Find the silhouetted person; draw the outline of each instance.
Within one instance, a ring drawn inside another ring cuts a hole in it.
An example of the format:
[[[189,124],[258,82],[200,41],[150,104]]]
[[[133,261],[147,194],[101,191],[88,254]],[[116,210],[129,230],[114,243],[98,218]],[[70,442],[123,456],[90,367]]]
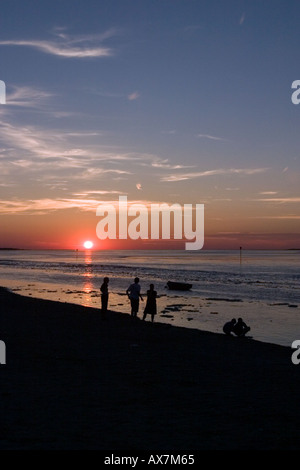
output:
[[[233,332],[239,337],[245,336],[246,333],[250,331],[250,327],[249,327],[243,322],[242,318],[238,318],[238,320],[236,324],[235,324],[233,328]]]
[[[104,277],[103,282],[100,288],[101,294],[101,314],[102,318],[105,318],[107,314],[108,299],[109,295],[108,288],[109,279],[108,277]]]
[[[236,319],[233,318],[232,320],[224,324],[223,328],[223,332],[227,335],[231,335],[231,334],[233,331],[234,327],[236,323]]]
[[[143,299],[140,293],[141,288],[139,283],[139,279],[137,276],[134,280],[134,283],[131,284],[126,291],[126,293],[131,302],[131,316],[135,318],[136,317],[139,310],[139,300],[140,298],[143,302]]]
[[[154,290],[154,284],[150,284],[150,288],[147,292],[147,300],[146,305],[144,311],[143,319],[144,321],[148,313],[149,315],[150,313],[152,322],[154,321],[154,316],[156,315],[157,311],[156,299],[157,297],[157,291]]]

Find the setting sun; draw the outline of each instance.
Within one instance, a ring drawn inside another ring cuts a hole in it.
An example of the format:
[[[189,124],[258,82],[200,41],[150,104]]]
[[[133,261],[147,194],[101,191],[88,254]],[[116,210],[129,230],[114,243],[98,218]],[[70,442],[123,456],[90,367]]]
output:
[[[94,245],[92,241],[85,241],[83,245],[85,249],[89,249],[93,248],[93,244]]]

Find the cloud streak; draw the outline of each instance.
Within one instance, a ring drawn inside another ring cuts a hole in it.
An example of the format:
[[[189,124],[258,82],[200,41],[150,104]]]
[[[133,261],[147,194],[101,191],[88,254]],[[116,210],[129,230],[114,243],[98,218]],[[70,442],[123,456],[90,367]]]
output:
[[[52,93],[42,90],[31,87],[25,87],[27,86],[20,87],[16,86],[12,86],[12,93],[7,94],[6,105],[8,106],[29,107],[33,108],[34,107],[39,107],[41,103],[42,103],[50,97],[53,96]]]
[[[45,214],[49,212],[54,211],[68,209],[79,209],[85,211],[95,211],[97,206],[99,205],[99,201],[94,199],[74,199],[70,198],[60,199],[53,199],[43,198],[45,199],[27,200],[8,200],[0,201],[0,213],[4,215],[21,214],[27,215],[30,214]]]
[[[135,92],[134,92],[128,95],[128,100],[131,101],[137,100],[140,96],[140,95],[137,91]]]
[[[287,220],[298,220],[300,219],[300,215],[281,215],[277,216],[263,216],[251,217],[249,218],[256,219],[263,219]]]
[[[243,12],[241,16],[239,21],[239,25],[243,25],[243,24],[245,20],[246,16],[245,12]]]
[[[96,208],[101,204],[108,204],[115,205],[116,209],[118,209],[119,200],[115,199],[108,200],[83,198],[53,198],[31,199],[22,199],[16,198],[12,200],[4,200],[0,201],[0,214],[5,215],[12,215],[16,214],[23,215],[41,215],[56,211],[77,209],[81,211],[96,213]],[[142,200],[131,200],[129,204],[142,204],[149,208],[154,201]],[[163,202],[158,201],[159,205]],[[112,190],[111,194],[115,192]],[[107,194],[109,194],[108,190]]]
[[[102,35],[87,35],[71,37],[66,34],[57,34],[55,40],[23,40],[16,39],[0,41],[0,46],[6,46],[27,47],[35,49],[45,53],[60,57],[69,58],[107,57],[112,56],[113,54],[113,50],[107,47],[103,47],[100,43],[105,39],[113,35],[112,31]]]
[[[174,174],[162,177],[160,181],[167,182],[174,182],[181,181],[210,176],[221,175],[253,175],[263,173],[267,171],[267,168],[244,169],[234,168],[229,169],[220,169],[210,170],[199,172],[184,173],[178,174]]]
[[[257,199],[253,199],[253,201],[264,202],[274,203],[278,204],[295,203],[300,203],[300,197],[287,197],[285,198],[271,198]]]
[[[151,166],[155,168],[166,169],[173,169],[171,170],[178,169],[192,168],[195,166],[191,166],[176,164],[174,165],[170,164],[168,159],[163,160],[157,161],[152,162]]]
[[[258,194],[265,195],[274,195],[278,193],[277,191],[263,191]]]
[[[54,129],[42,129],[36,126],[28,126],[14,125],[4,121],[0,121],[0,139],[1,143],[5,143],[5,147],[0,152],[0,156],[8,154],[10,161],[14,161],[23,157],[30,158],[38,157],[40,162],[42,160],[46,161],[52,158],[59,159],[63,157],[70,162],[72,158],[78,160],[80,159],[87,164],[92,161],[119,162],[129,163],[127,161],[151,161],[158,157],[146,154],[113,152],[102,150],[102,146],[95,144],[87,144],[83,147],[74,147],[74,139],[95,136],[101,136],[103,133],[89,131],[89,132],[76,131],[70,132],[65,132]]]
[[[221,141],[225,141],[225,139],[220,137],[215,136],[207,134],[197,134],[196,137],[199,138],[204,138],[210,140]]]

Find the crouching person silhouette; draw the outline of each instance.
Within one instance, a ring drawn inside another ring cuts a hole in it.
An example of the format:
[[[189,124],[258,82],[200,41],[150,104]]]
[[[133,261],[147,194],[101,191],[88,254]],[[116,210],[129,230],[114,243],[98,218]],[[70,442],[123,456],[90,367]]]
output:
[[[236,324],[234,325],[233,330],[233,332],[237,335],[235,336],[241,337],[245,336],[247,332],[249,332],[251,328],[245,324],[245,322],[241,319],[243,318],[238,318],[238,320]]]
[[[236,319],[233,318],[231,321],[225,323],[223,327],[223,332],[227,335],[231,335],[232,331],[233,332],[235,324],[236,324]]]

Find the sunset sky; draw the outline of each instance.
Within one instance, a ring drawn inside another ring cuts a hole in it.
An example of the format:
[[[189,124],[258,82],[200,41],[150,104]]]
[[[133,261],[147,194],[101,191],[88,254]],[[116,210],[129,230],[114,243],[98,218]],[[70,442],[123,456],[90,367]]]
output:
[[[140,202],[147,205],[155,202],[205,204],[205,248],[300,248],[300,204],[299,181],[300,107],[291,103],[292,81],[300,79],[299,51],[300,37],[300,4],[298,0],[110,0],[11,0],[1,3],[0,26],[0,79],[6,83],[6,104],[0,104],[0,247],[79,249],[86,239],[94,241],[96,248],[122,248],[123,244],[101,242],[96,235],[96,208],[100,203],[117,201],[120,195],[127,195],[129,202]]]

